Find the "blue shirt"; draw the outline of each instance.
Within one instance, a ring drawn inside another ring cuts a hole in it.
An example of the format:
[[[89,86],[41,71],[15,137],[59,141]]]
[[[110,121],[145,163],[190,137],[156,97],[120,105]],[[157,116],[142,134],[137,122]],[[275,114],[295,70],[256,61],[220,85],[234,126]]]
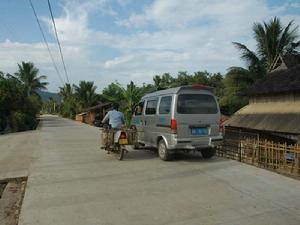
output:
[[[124,123],[124,117],[123,113],[115,110],[111,110],[113,111],[109,111],[106,115],[102,121],[102,123],[104,123],[108,120],[109,120],[109,124],[110,124],[112,128],[119,129],[121,128]]]

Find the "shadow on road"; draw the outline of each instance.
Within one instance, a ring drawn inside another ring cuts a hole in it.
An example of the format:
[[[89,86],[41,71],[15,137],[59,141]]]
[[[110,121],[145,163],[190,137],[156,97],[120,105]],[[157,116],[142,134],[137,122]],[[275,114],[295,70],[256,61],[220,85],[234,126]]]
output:
[[[148,149],[142,149],[136,150],[130,149],[128,153],[128,154],[125,155],[124,160],[147,160],[155,158],[158,158],[157,153],[152,150]]]
[[[173,161],[180,162],[180,161],[185,162],[219,162],[226,159],[215,157],[214,157],[210,159],[204,159],[201,154],[200,152],[192,152],[188,153],[180,152],[176,152],[178,153],[174,153],[171,162]],[[158,149],[146,147],[148,148],[144,148],[137,150],[132,150],[130,149],[128,154],[125,156],[125,160],[146,160],[155,158],[159,159],[158,156],[157,150]]]

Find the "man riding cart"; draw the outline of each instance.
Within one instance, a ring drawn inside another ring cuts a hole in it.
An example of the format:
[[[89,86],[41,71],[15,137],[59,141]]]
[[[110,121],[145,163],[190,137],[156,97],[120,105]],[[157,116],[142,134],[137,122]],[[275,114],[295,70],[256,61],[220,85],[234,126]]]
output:
[[[127,131],[124,129],[125,125],[124,126],[125,122],[124,116],[122,112],[118,111],[118,106],[114,105],[111,109],[105,116],[102,121],[102,124],[107,124],[108,121],[108,125],[103,125],[102,134],[102,148],[106,150],[109,154],[111,152],[120,154],[119,155],[119,160],[122,160],[125,152],[129,152],[125,149],[125,145],[131,144],[127,141],[129,136],[130,142],[133,142],[133,138],[136,132],[133,130],[127,130]]]

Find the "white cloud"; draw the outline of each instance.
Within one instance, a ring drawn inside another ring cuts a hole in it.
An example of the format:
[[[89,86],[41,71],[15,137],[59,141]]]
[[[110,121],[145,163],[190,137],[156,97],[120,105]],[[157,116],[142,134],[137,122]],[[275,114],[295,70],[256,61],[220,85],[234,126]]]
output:
[[[298,2],[299,3],[294,2],[296,3],[292,3],[289,5],[293,8],[300,8],[300,3]]]
[[[285,5],[274,7],[269,6],[266,1],[258,0],[247,0],[243,1],[233,0],[218,1],[214,0],[187,0],[183,1],[167,0],[155,0],[149,5],[145,6],[143,12],[134,12],[125,19],[121,20],[109,0],[91,0],[87,1],[71,0],[65,0],[64,14],[55,19],[71,81],[76,83],[80,80],[93,80],[100,89],[114,80],[118,80],[125,85],[131,80],[140,83],[151,81],[154,74],[169,72],[175,74],[179,71],[186,71],[193,72],[206,69],[210,72],[225,72],[228,67],[235,65],[242,65],[238,52],[230,42],[238,41],[246,44],[251,49],[255,49],[255,43],[253,39],[251,30],[253,23],[268,20],[277,14],[285,23],[295,18],[295,24],[300,24],[300,16],[287,13]],[[57,79],[44,46],[40,43],[34,44],[10,43],[0,43],[0,60],[6,65],[13,61],[12,57],[17,57],[17,60],[31,59],[51,74],[51,81]],[[90,22],[94,13],[101,13],[115,22],[115,28],[127,29],[127,33],[115,33],[90,27]],[[54,52],[58,63],[60,62],[56,44],[50,44]],[[43,19],[52,30],[52,24],[48,17]],[[116,50],[116,54],[106,54],[109,49]],[[128,0],[122,2],[121,7],[128,7]],[[10,59],[4,59],[7,54]],[[2,49],[6,53],[1,55]],[[52,91],[56,85],[52,85]],[[12,45],[8,48],[4,46]]]

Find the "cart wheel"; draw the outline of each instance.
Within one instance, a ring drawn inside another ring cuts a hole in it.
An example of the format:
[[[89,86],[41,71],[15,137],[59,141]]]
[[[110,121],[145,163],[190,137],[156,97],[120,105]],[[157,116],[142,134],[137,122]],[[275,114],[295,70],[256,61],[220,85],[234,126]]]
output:
[[[119,153],[120,151],[119,156],[119,160],[123,160],[124,155],[125,151],[125,148],[121,147],[120,146],[120,150]]]
[[[135,143],[133,147],[135,150],[139,150],[141,147],[142,146],[138,143]]]

